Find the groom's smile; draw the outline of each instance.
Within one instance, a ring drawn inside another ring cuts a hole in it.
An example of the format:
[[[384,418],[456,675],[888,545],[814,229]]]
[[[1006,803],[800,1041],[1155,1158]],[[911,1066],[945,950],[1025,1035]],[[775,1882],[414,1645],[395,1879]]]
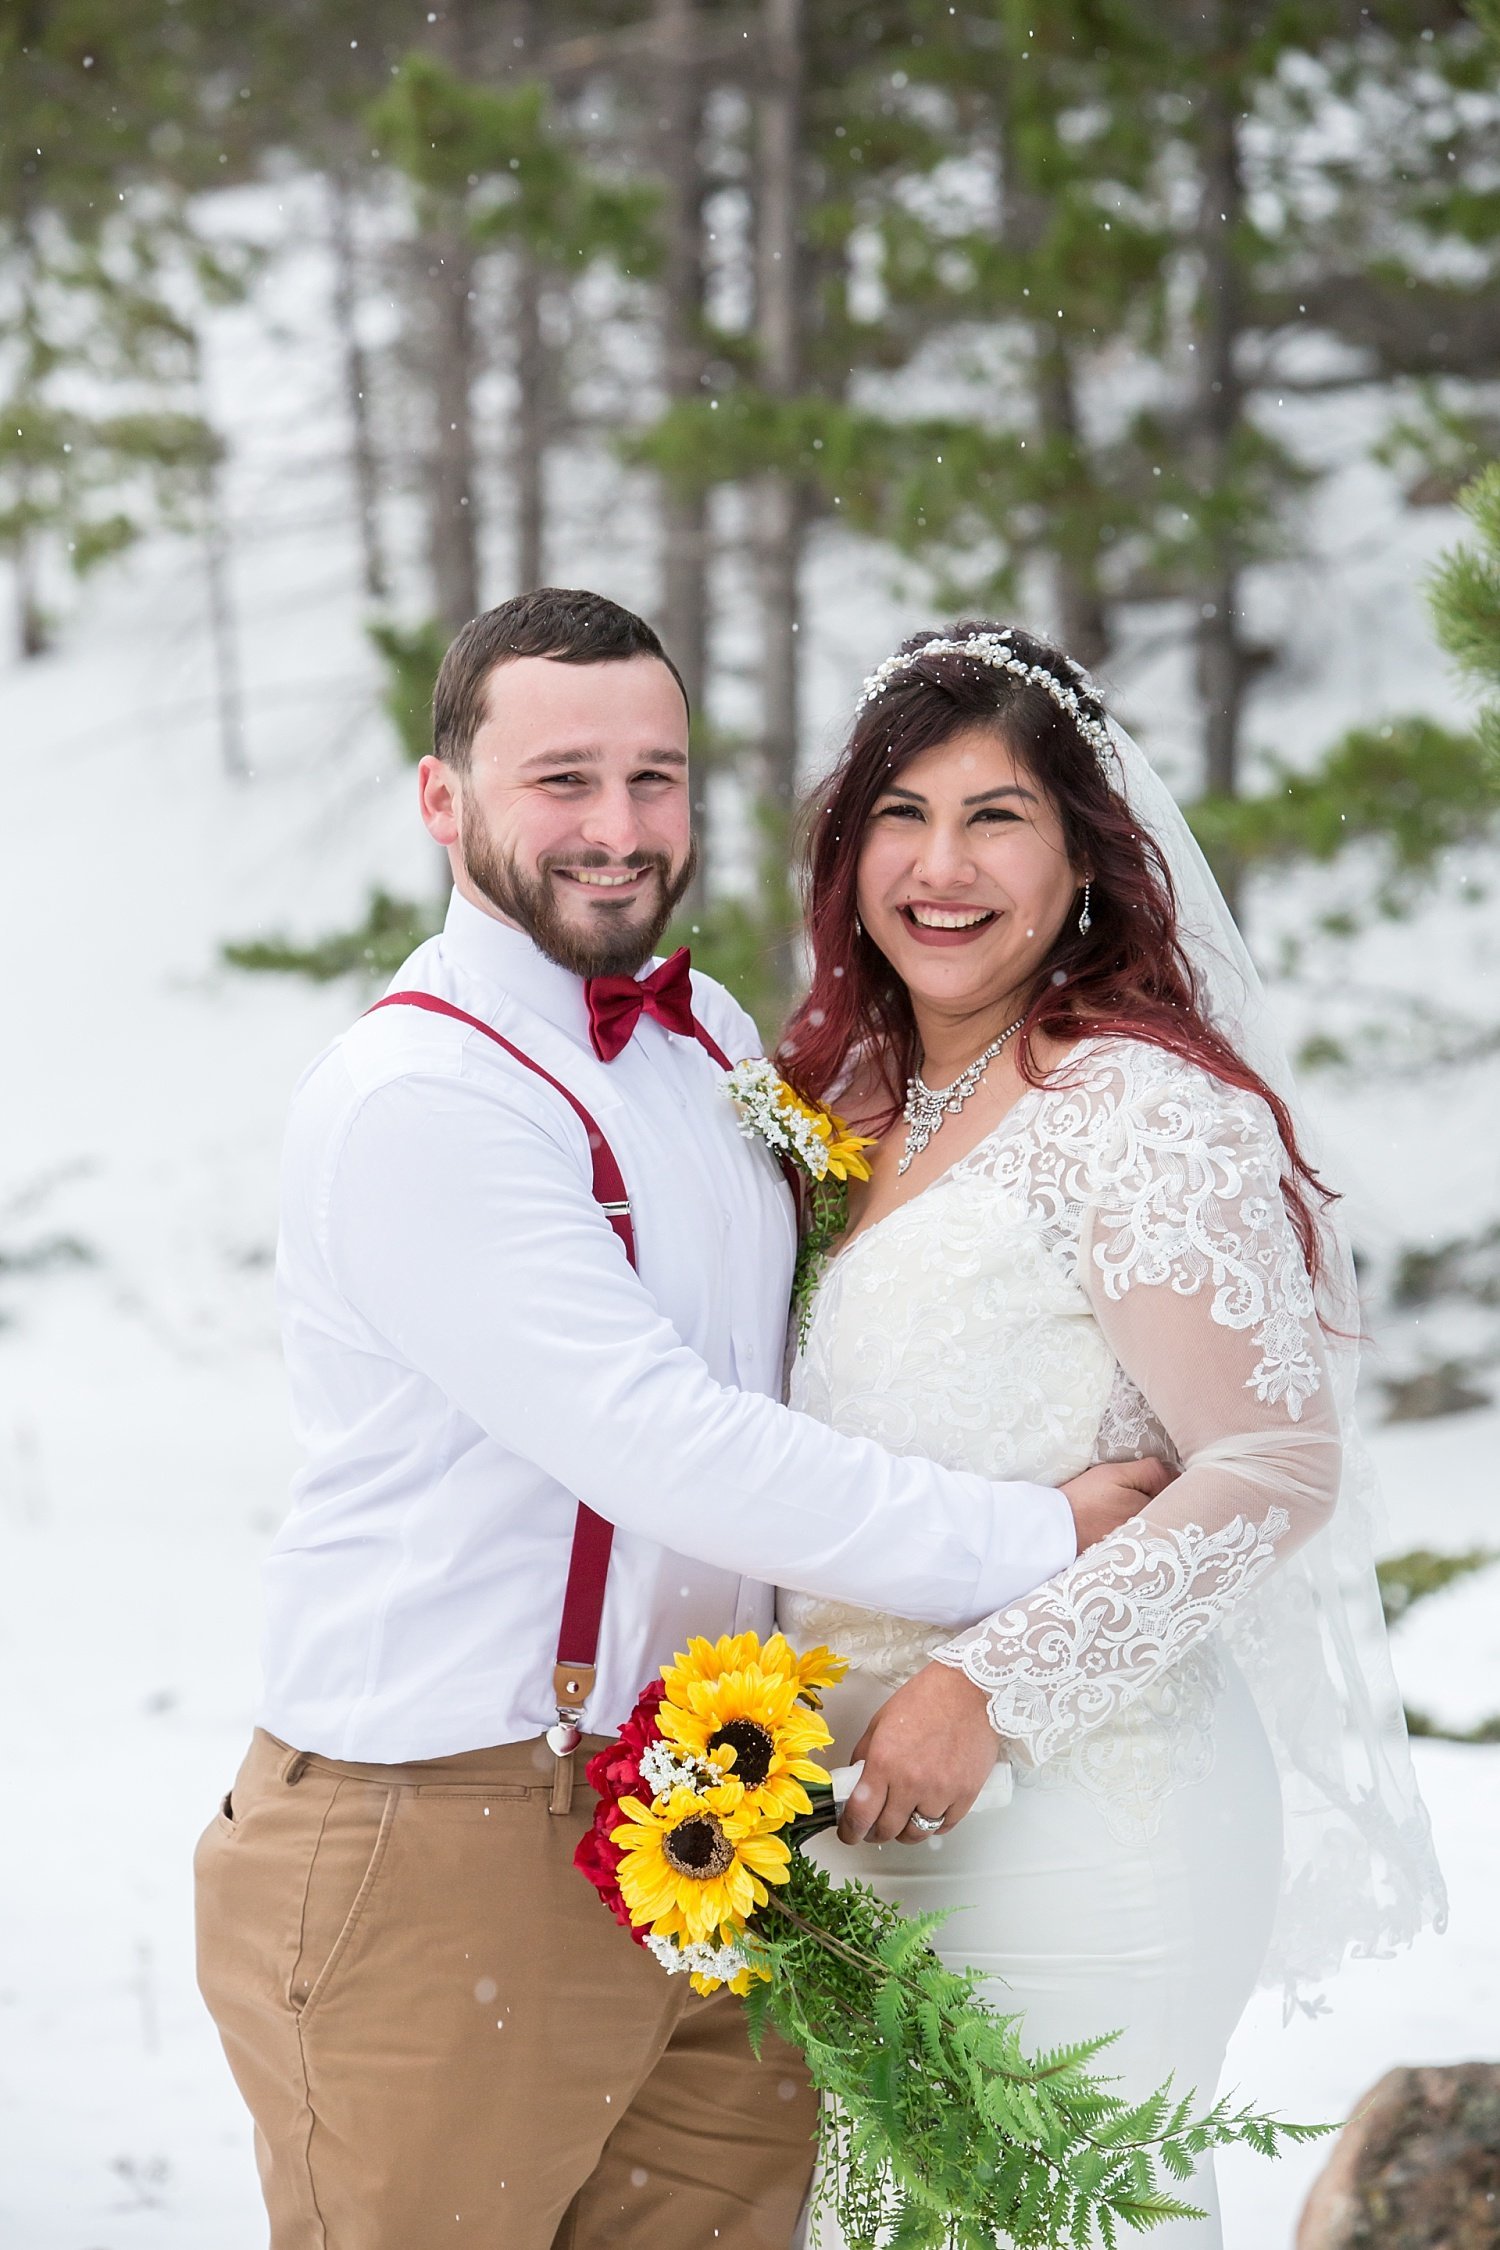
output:
[[[687,753],[688,716],[681,688],[665,662],[644,654],[617,661],[583,664],[530,655],[497,661],[486,680],[482,713],[466,763],[458,768],[437,757],[423,762],[423,809],[429,830],[448,849],[456,886],[472,903],[525,931],[549,957],[579,975],[634,974],[648,961],[693,873]]]
[[[644,878],[645,869],[619,872],[620,873],[563,868],[553,871],[567,881],[579,883],[590,888],[619,890],[625,887],[638,887]]]

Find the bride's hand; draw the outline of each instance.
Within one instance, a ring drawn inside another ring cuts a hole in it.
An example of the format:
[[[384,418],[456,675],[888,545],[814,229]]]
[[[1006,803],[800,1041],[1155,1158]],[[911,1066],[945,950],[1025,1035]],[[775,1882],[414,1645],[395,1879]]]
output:
[[[970,1809],[997,1761],[1002,1746],[990,1723],[985,1694],[963,1673],[932,1661],[893,1694],[880,1708],[853,1751],[851,1762],[864,1761],[864,1771],[844,1809],[837,1832],[844,1843],[921,1842],[953,1828]],[[935,1825],[912,1827],[913,1812]]]

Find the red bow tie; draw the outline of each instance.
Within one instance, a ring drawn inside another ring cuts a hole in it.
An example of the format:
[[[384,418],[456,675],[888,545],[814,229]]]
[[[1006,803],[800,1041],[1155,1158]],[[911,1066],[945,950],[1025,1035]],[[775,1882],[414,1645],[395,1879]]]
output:
[[[686,1037],[695,1035],[688,948],[681,948],[650,975],[638,980],[622,976],[594,976],[584,982],[591,1038],[597,1056],[610,1063],[629,1042],[643,1013],[653,1018],[669,1031]]]

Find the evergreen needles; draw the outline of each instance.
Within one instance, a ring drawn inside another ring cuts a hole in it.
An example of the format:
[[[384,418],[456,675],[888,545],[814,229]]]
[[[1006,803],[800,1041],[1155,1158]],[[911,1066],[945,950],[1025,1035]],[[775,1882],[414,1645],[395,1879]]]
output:
[[[1430,592],[1433,619],[1439,639],[1465,683],[1483,698],[1475,734],[1488,760],[1491,786],[1500,778],[1500,463],[1493,463],[1458,496],[1476,536],[1476,544],[1460,546],[1444,557],[1433,575]]]

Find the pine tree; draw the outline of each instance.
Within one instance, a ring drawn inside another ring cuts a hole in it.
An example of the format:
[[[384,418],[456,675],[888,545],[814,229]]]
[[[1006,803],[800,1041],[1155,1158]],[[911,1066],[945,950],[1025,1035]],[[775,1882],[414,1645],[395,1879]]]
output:
[[[1329,0],[1294,9],[1208,0],[1058,0],[1058,4],[767,0],[732,16],[718,0],[613,0],[585,11],[459,0],[415,57],[392,53],[389,10],[373,0],[375,81],[388,77],[367,142],[396,164],[415,219],[413,305],[462,294],[460,347],[406,375],[452,473],[424,474],[440,613],[456,622],[478,598],[478,514],[494,506],[471,426],[475,378],[500,349],[509,356],[519,569],[542,568],[546,455],[591,339],[568,333],[571,277],[594,256],[658,286],[622,296],[630,320],[652,302],[661,334],[661,413],[622,433],[622,451],[660,474],[667,629],[708,687],[708,506],[716,487],[737,487],[720,536],[740,525],[761,625],[759,739],[730,747],[765,842],[758,900],[695,900],[692,917],[772,1025],[794,967],[787,828],[799,781],[803,555],[824,528],[841,524],[927,573],[933,610],[1038,608],[1078,656],[1106,666],[1129,630],[1181,647],[1195,677],[1208,790],[1198,822],[1231,886],[1242,868],[1331,854],[1355,827],[1382,855],[1372,903],[1405,910],[1479,799],[1463,738],[1418,715],[1347,737],[1314,769],[1284,770],[1256,746],[1254,683],[1279,657],[1246,627],[1246,580],[1299,548],[1301,502],[1325,466],[1299,454],[1277,402],[1311,388],[1392,384],[1391,450],[1425,491],[1451,493],[1475,465],[1487,410],[1480,377],[1493,358],[1496,210],[1484,169],[1487,68],[1456,10],[1394,0],[1372,11]],[[1362,122],[1352,139],[1325,132],[1330,103]],[[438,36],[473,38],[472,63],[437,51]],[[301,147],[320,162],[317,117],[308,114]],[[348,0],[306,0],[332,21]]]
[[[453,631],[481,606],[479,571],[480,494],[473,423],[473,393],[483,355],[475,323],[476,278],[481,259],[501,249],[518,258],[524,283],[570,287],[596,260],[607,259],[633,274],[647,270],[654,255],[654,193],[638,184],[605,177],[571,150],[544,82],[526,79],[503,87],[474,81],[438,55],[420,49],[408,55],[369,119],[382,149],[411,184],[417,232],[412,250],[432,281],[435,352],[428,354],[434,440],[429,461],[429,549],[435,609]],[[538,499],[520,560],[523,573],[538,568],[541,536]],[[522,397],[537,404],[537,375],[522,366]],[[545,441],[535,428],[528,435],[527,452],[545,458]]]
[[[1376,456],[1405,471],[1412,505],[1449,501],[1472,470],[1486,434],[1486,383],[1500,354],[1500,205],[1490,153],[1500,112],[1500,40],[1483,38],[1476,23],[1394,4],[1353,32],[1337,21],[1294,82],[1279,84],[1266,108],[1262,179],[1295,219],[1259,278],[1259,320],[1271,337],[1313,324],[1345,346],[1343,372],[1306,375],[1274,361],[1266,372],[1284,395],[1385,378],[1395,409]],[[1374,852],[1374,873],[1358,906],[1335,909],[1329,934],[1351,937],[1371,915],[1406,914],[1442,875],[1453,847],[1500,833],[1493,757],[1493,721],[1483,712],[1477,733],[1445,727],[1417,713],[1350,730],[1310,765],[1266,759],[1256,790],[1214,788],[1193,811],[1200,838],[1222,869],[1328,862],[1355,842]],[[1464,493],[1481,545],[1452,555],[1434,580],[1433,609],[1440,640],[1483,687],[1486,579],[1493,566],[1497,503],[1484,476]],[[1335,96],[1365,125],[1312,158],[1306,153],[1307,132]],[[1475,14],[1500,23],[1500,10],[1489,0]]]
[[[0,544],[14,571],[18,646],[29,657],[49,645],[48,592],[62,564],[81,575],[134,541],[153,521],[189,521],[217,445],[197,405],[194,312],[203,279],[227,288],[230,277],[192,237],[180,187],[153,156],[152,143],[190,108],[190,94],[156,12],[133,0],[106,6],[82,0],[67,11],[21,6],[0,17],[0,62],[14,162],[6,167],[0,198]]]
[[[1434,573],[1430,589],[1430,601],[1436,634],[1464,684],[1480,698],[1475,734],[1486,761],[1491,788],[1500,790],[1500,462],[1488,466],[1460,495],[1459,504],[1472,526],[1474,539],[1449,553]]]
[[[369,348],[363,330],[364,303],[389,283],[383,270],[392,196],[390,175],[375,151],[366,117],[409,45],[413,18],[404,0],[299,0],[296,7],[256,5],[226,10],[218,0],[172,0],[184,47],[183,64],[202,91],[199,177],[235,185],[293,166],[322,180],[328,259],[328,300],[338,388],[345,410],[349,483],[366,597],[382,606],[393,597],[392,546],[387,518],[393,482],[390,436],[394,387],[383,355]],[[225,86],[235,89],[232,104],[222,101]]]

